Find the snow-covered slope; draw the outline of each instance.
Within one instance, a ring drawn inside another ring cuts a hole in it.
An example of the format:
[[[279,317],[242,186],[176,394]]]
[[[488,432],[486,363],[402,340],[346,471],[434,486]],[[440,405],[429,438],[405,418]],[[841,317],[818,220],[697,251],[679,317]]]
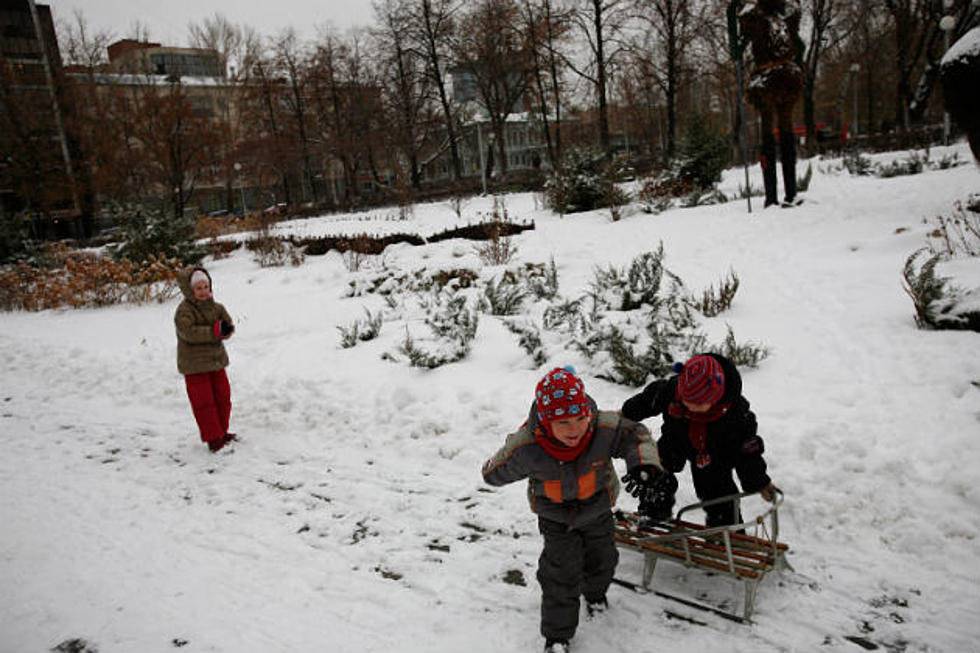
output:
[[[337,328],[385,307],[378,296],[345,298],[351,276],[338,253],[310,258],[299,268],[260,269],[243,249],[227,259],[209,262],[217,299],[227,305],[239,328],[228,344],[234,407],[231,424],[243,441],[213,456],[200,444],[176,366],[172,314],[177,304],[0,314],[0,443],[0,653],[44,651],[76,637],[102,652],[335,652],[540,651],[538,589],[534,574],[541,542],[521,484],[494,490],[481,484],[480,465],[524,419],[537,378],[553,364],[581,363],[572,352],[536,369],[498,319],[484,314],[469,358],[429,372],[381,359],[405,338],[405,322],[386,322],[378,339],[342,350]],[[831,164],[814,160],[816,174],[801,208],[746,211],[744,202],[648,215],[634,211],[615,224],[604,211],[561,218],[541,208],[533,195],[506,196],[509,216],[536,221],[536,228],[515,237],[519,263],[556,261],[563,296],[584,293],[596,266],[621,265],[664,242],[666,265],[695,290],[735,271],[742,282],[734,306],[705,326],[717,338],[731,325],[740,339],[765,343],[773,353],[757,370],[744,370],[745,391],[759,419],[772,475],[787,496],[780,520],[796,573],[767,578],[759,588],[754,625],[739,625],[658,598],[610,588],[611,613],[580,626],[575,651],[858,651],[861,643],[891,651],[976,651],[980,637],[980,342],[976,333],[918,331],[900,273],[907,256],[925,243],[931,220],[980,186],[973,164],[891,180],[831,173]],[[662,590],[734,607],[742,592],[732,581],[661,564],[655,581]],[[382,257],[387,268],[481,265],[471,242],[451,241],[419,247],[394,246]],[[332,217],[283,226],[310,234],[390,229],[390,220]],[[423,205],[397,229],[430,233],[459,224],[448,204]],[[636,390],[599,380],[585,372],[586,387],[603,408],[616,408]],[[641,559],[624,550],[617,575],[638,581]],[[688,472],[681,475],[681,505],[694,499]],[[483,199],[463,209],[472,219],[490,209]],[[730,170],[725,187],[735,191],[743,173]],[[980,266],[963,267],[980,287]]]

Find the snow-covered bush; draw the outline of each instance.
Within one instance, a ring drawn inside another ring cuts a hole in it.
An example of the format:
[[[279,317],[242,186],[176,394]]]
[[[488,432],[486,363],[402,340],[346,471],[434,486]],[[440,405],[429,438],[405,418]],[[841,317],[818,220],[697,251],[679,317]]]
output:
[[[350,348],[355,346],[359,342],[373,340],[379,335],[383,320],[383,314],[372,315],[370,311],[365,308],[366,318],[363,320],[355,320],[350,327],[336,327],[341,334],[341,346],[344,348]]]
[[[517,248],[510,238],[504,236],[504,226],[509,220],[506,207],[501,198],[494,196],[491,218],[488,224],[489,238],[485,243],[476,247],[476,251],[481,261],[488,265],[507,265],[517,253]]]
[[[922,173],[929,163],[929,156],[928,152],[919,153],[915,152],[910,152],[904,160],[896,160],[886,164],[878,164],[876,174],[882,178],[889,178],[893,177],[918,174]]]
[[[295,267],[301,265],[306,258],[302,248],[287,240],[275,236],[270,233],[270,226],[266,222],[253,238],[247,241],[246,246],[253,254],[253,260],[262,267],[281,267],[288,263]]]
[[[491,315],[501,316],[514,315],[518,313],[528,295],[526,287],[514,273],[508,271],[503,274],[498,282],[495,278],[487,281],[484,290],[484,295]]]
[[[557,267],[553,258],[548,265],[527,263],[522,272],[522,278],[524,279],[529,292],[538,299],[543,299],[550,300],[557,296],[558,290],[558,278]]]
[[[402,354],[406,355],[411,366],[430,369],[461,360],[468,355],[478,327],[479,317],[477,310],[469,308],[466,296],[439,294],[427,308],[427,316],[424,321],[434,336],[419,344],[406,327],[406,336],[399,349]]]
[[[573,300],[555,296],[542,310],[539,325],[529,321],[508,324],[508,328],[519,337],[521,346],[536,361],[541,360],[545,351],[576,351],[586,358],[586,366],[595,376],[619,383],[634,386],[642,385],[650,376],[661,376],[669,373],[672,364],[698,351],[715,351],[733,356],[743,365],[755,366],[769,354],[762,345],[736,343],[731,329],[725,342],[713,346],[700,328],[697,304],[685,290],[683,282],[663,266],[663,245],[655,251],[641,254],[625,267],[606,266],[598,268],[586,294]],[[730,278],[722,283],[723,291],[705,293],[712,312],[723,310],[722,304],[729,305],[737,288],[737,278],[732,271]]]
[[[505,270],[502,275],[484,277],[468,267],[450,270],[419,270],[413,273],[385,273],[380,277],[352,281],[348,297],[374,293],[386,296],[391,310],[385,319],[403,319],[407,326],[421,318],[431,332],[423,337],[408,327],[396,353],[384,354],[385,359],[397,361],[406,356],[411,366],[432,368],[463,359],[468,353],[482,311],[497,316],[524,316],[500,321],[518,338],[518,346],[527,353],[534,365],[542,365],[553,352],[578,353],[584,357],[586,367],[597,377],[632,386],[640,385],[651,375],[667,375],[672,364],[698,351],[716,351],[733,357],[740,365],[756,366],[768,353],[764,347],[755,344],[737,345],[730,329],[727,341],[713,346],[701,330],[699,316],[715,315],[729,307],[739,285],[734,271],[721,282],[717,291],[710,287],[699,300],[686,290],[682,280],[663,266],[664,251],[662,243],[657,250],[640,254],[627,265],[598,267],[584,295],[573,299],[560,296],[557,264],[529,264]],[[360,326],[339,329],[346,342],[355,343]]]
[[[604,153],[595,148],[583,147],[573,147],[564,155],[562,167],[554,172],[545,184],[545,195],[548,206],[560,214],[588,211],[608,206],[620,206],[628,201],[626,193],[615,184],[622,175],[623,161],[615,157],[610,161]]]
[[[920,256],[926,252],[928,248],[921,248],[908,257],[903,268],[904,288],[906,292],[912,299],[916,313],[916,322],[920,328],[980,331],[980,288],[966,289],[950,284],[950,278],[942,276],[936,270],[937,266],[943,259],[942,255],[934,254],[919,266],[917,262]]]
[[[740,281],[734,270],[731,270],[728,277],[719,282],[717,292],[713,285],[704,290],[700,298],[692,296],[686,300],[690,306],[707,317],[714,317],[730,308],[739,287]]]
[[[930,240],[930,250],[934,253],[949,257],[959,254],[963,254],[970,257],[980,257],[980,194],[968,201],[966,210],[961,202],[955,202],[953,214],[949,216],[936,216],[936,228],[929,234]],[[973,207],[973,201],[979,205]]]
[[[852,150],[845,153],[843,159],[843,165],[851,175],[860,176],[864,176],[871,175],[874,170],[874,165],[870,158],[856,150]]]
[[[532,323],[526,321],[522,322],[514,320],[504,320],[504,324],[509,331],[518,337],[518,344],[531,358],[533,362],[536,366],[540,366],[546,363],[548,358],[541,336],[540,330]]]

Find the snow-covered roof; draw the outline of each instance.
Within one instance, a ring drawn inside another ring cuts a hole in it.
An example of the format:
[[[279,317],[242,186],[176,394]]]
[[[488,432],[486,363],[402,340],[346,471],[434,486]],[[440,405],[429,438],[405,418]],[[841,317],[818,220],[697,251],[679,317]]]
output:
[[[97,84],[114,85],[163,86],[170,84],[170,76],[166,75],[132,74],[102,73],[94,73],[92,77]],[[180,84],[184,86],[216,87],[229,85],[229,81],[225,78],[213,77],[179,76]],[[70,77],[89,78],[87,73],[69,73]]]

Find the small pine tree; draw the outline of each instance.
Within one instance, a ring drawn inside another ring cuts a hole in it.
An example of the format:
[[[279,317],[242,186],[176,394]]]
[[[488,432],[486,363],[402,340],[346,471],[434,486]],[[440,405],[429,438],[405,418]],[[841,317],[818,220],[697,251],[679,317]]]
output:
[[[613,207],[617,214],[621,206],[627,202],[629,198],[615,183],[626,173],[625,163],[618,159],[611,160],[599,149],[587,147],[576,147],[570,149],[565,155],[562,168],[556,171],[545,184],[545,195],[548,206],[560,214],[587,211],[608,206]]]
[[[693,181],[699,189],[711,188],[720,181],[722,171],[728,166],[731,156],[728,137],[712,128],[702,114],[696,114],[688,127],[681,144],[678,164],[680,176]]]
[[[120,226],[121,244],[111,250],[112,256],[118,260],[124,258],[134,261],[148,260],[150,256],[162,255],[167,258],[176,259],[187,265],[199,262],[207,252],[206,248],[196,244],[195,225],[193,218],[186,216],[172,216],[163,205],[153,206],[117,204],[110,208],[110,212]]]

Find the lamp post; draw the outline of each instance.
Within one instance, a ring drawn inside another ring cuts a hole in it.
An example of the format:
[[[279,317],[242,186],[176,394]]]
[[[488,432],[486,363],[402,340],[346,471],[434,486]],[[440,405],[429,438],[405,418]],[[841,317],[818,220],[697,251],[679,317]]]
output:
[[[950,32],[956,27],[956,18],[949,13],[952,11],[954,0],[943,0],[943,5],[945,14],[940,20],[939,25],[944,34],[944,52],[949,51],[949,40]],[[950,125],[950,115],[948,111],[944,111],[943,124],[943,135],[944,145],[949,145]]]
[[[233,166],[236,172],[236,176],[238,177],[239,186],[239,190],[240,190],[243,209],[243,218],[247,212],[247,208],[245,199],[245,195],[240,172],[242,168],[241,162],[236,162]]]
[[[487,192],[486,167],[485,160],[485,153],[483,148],[482,133],[482,123],[477,122],[477,128],[478,146],[480,163],[482,187],[483,195],[485,196]]]
[[[860,63],[853,63],[850,68],[853,80],[853,102],[854,108],[852,117],[853,123],[853,136],[858,136],[858,74],[860,71]]]

